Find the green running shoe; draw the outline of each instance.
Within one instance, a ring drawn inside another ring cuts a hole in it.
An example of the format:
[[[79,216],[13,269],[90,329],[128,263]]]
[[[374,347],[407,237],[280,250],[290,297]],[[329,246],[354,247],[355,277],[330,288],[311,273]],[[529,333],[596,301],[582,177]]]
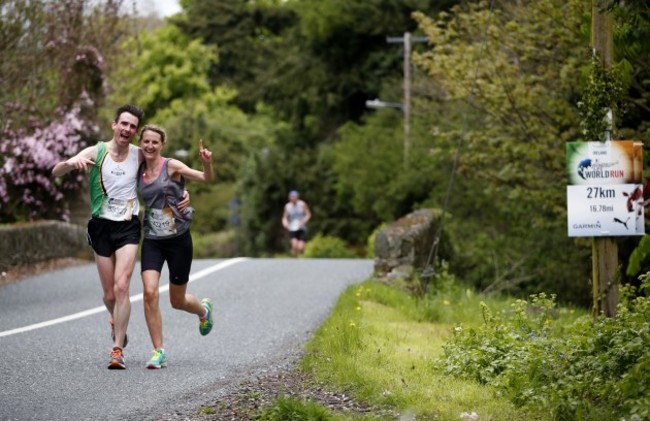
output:
[[[207,314],[205,319],[201,318],[200,321],[199,328],[201,335],[205,336],[211,331],[214,324],[213,317],[213,306],[212,302],[209,298],[205,298],[201,300],[201,304],[206,308]]]
[[[167,366],[167,358],[164,349],[159,349],[157,350],[153,350],[153,354],[151,358],[147,364],[146,368],[151,369],[160,369]]]

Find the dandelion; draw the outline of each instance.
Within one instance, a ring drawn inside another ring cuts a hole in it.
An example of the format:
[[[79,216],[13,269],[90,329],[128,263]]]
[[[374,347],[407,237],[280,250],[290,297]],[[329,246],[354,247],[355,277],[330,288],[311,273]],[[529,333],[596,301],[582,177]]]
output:
[[[349,326],[354,328],[355,326],[356,328],[356,323],[354,321],[350,321]]]
[[[450,301],[446,300],[443,300],[443,305],[448,306],[451,304]]]
[[[356,309],[357,311],[361,311],[361,306],[357,306]]]

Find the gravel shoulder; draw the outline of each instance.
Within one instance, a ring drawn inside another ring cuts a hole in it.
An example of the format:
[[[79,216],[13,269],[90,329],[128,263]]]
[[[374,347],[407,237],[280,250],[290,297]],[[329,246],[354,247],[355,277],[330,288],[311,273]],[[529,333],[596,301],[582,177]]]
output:
[[[398,419],[399,414],[392,410],[371,405],[358,401],[348,393],[331,391],[325,384],[314,381],[310,376],[300,371],[294,363],[294,366],[286,368],[278,372],[252,377],[231,388],[228,392],[211,403],[200,408],[193,414],[186,414],[182,419],[193,420],[252,420],[266,408],[270,407],[277,398],[283,397],[315,402],[327,408],[334,414],[360,417],[365,416],[384,419]]]

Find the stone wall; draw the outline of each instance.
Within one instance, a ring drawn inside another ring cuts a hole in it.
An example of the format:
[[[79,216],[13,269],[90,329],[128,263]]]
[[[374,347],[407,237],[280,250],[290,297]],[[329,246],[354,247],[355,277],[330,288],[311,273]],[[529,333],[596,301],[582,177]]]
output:
[[[58,221],[42,221],[31,223],[23,223],[0,226],[0,271],[6,271],[10,266],[27,265],[56,258],[73,257],[92,259],[92,250],[87,244],[85,227]]]
[[[377,233],[375,240],[375,271],[377,276],[391,279],[400,278],[410,278],[415,270],[422,270],[426,265],[436,233],[436,221],[439,211],[432,209],[422,209],[411,213],[390,224],[387,228]]]

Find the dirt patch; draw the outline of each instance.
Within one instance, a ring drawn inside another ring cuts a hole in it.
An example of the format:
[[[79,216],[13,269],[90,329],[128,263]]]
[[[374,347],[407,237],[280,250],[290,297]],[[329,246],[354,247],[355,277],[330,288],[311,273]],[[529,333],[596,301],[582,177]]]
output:
[[[397,419],[399,415],[393,410],[365,404],[358,401],[348,394],[341,392],[331,392],[324,384],[315,382],[303,373],[295,369],[288,371],[257,378],[253,380],[246,381],[211,405],[203,406],[195,416],[189,418],[195,420],[254,420],[264,408],[270,407],[277,398],[282,397],[299,399],[303,401],[312,401],[326,407],[332,412],[339,415],[362,416],[392,420]]]
[[[0,285],[16,282],[26,278],[46,272],[73,266],[83,265],[93,262],[88,260],[76,258],[59,258],[37,263],[35,264],[12,267],[5,271],[0,273]]]

